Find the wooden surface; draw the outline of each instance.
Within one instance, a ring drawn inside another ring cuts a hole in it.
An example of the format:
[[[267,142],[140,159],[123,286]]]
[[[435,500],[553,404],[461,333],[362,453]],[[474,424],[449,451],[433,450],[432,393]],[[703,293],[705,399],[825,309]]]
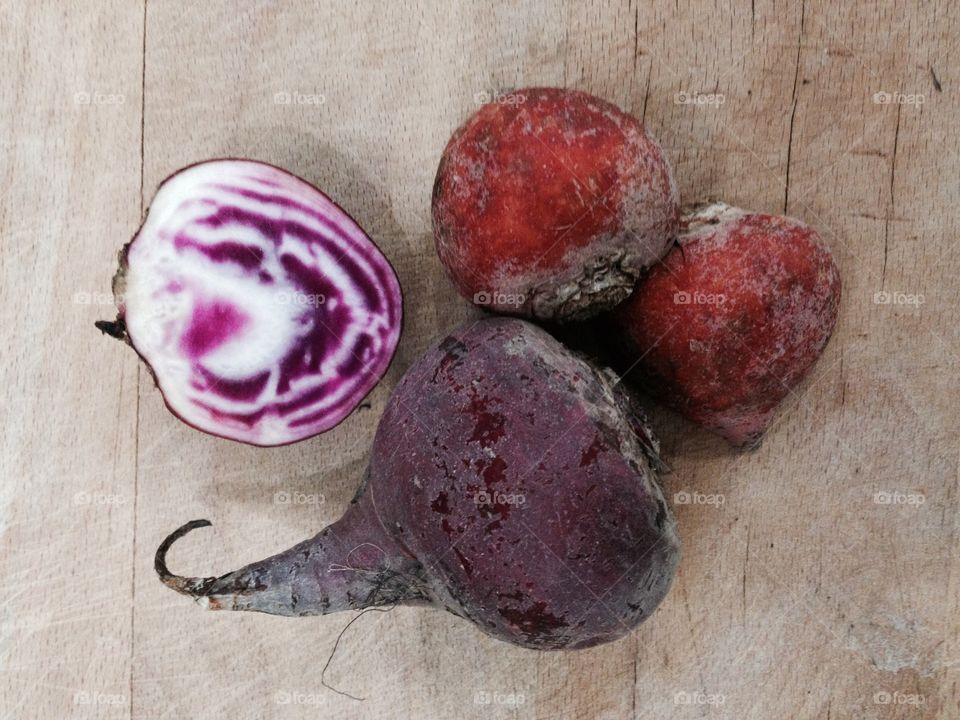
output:
[[[0,309],[3,418],[0,499],[0,718],[891,718],[960,718],[960,568],[958,544],[960,226],[959,9],[949,0],[903,3],[729,1],[715,2],[246,2],[0,0]],[[824,356],[758,451],[742,455],[664,410],[653,408],[685,549],[672,592],[652,620],[619,643],[576,653],[538,653],[498,643],[451,615],[419,608],[367,614],[347,631],[326,678],[362,703],[321,687],[320,671],[349,615],[296,620],[255,615],[207,613],[161,586],[152,569],[152,553],[165,534],[188,518],[209,517],[215,524],[176,547],[170,565],[183,573],[217,574],[289,546],[338,516],[358,484],[376,422],[398,377],[435,337],[475,311],[450,288],[434,255],[429,226],[430,189],[439,155],[451,131],[491,92],[538,83],[595,92],[643,118],[671,159],[685,201],[713,195],[757,210],[789,213],[818,227],[835,253],[845,282],[840,323]],[[324,188],[367,228],[395,265],[405,291],[406,325],[397,358],[369,403],[332,432],[288,448],[256,449],[202,435],[175,420],[131,351],[95,332],[92,322],[112,315],[109,287],[117,249],[130,237],[160,179],[184,164],[213,156],[248,156],[284,166]]]

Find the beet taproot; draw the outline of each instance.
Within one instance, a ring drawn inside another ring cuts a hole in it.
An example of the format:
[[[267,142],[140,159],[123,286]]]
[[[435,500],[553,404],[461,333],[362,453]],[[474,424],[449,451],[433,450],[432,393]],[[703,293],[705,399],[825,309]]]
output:
[[[841,289],[841,276],[830,252],[812,228],[792,218],[749,212],[719,202],[702,205],[685,216],[677,246],[639,282],[631,298],[612,313],[625,364],[632,367],[626,377],[691,420],[714,431],[736,446],[755,447],[774,418],[779,404],[802,381],[826,346],[837,321]]]
[[[577,91],[555,88],[525,88],[499,97],[476,112],[454,133],[442,155],[434,185],[432,207],[434,235],[439,258],[462,295],[496,312],[559,321],[587,318],[626,299],[641,271],[666,253],[678,228],[678,194],[670,166],[659,145],[639,121],[605,100]]]
[[[544,331],[522,320],[493,317],[465,324],[446,337],[408,370],[393,394],[377,430],[364,483],[343,517],[309,540],[275,556],[219,577],[187,578],[169,573],[164,556],[174,540],[208,521],[193,521],[167,538],[156,553],[156,569],[164,583],[214,609],[251,610],[289,616],[314,615],[387,604],[427,604],[461,616],[498,639],[534,649],[578,649],[619,638],[649,616],[667,592],[680,557],[675,521],[658,487],[658,448],[641,410],[610,374],[573,355]]]
[[[260,446],[286,445],[330,429],[346,417],[381,379],[394,353],[401,329],[401,291],[392,266],[352,218],[317,188],[280,168],[250,160],[226,159],[203,162],[184,168],[163,181],[137,234],[121,253],[121,266],[113,282],[119,313],[117,321],[97,323],[102,330],[129,342],[149,367],[169,409],[188,425],[218,436]]]

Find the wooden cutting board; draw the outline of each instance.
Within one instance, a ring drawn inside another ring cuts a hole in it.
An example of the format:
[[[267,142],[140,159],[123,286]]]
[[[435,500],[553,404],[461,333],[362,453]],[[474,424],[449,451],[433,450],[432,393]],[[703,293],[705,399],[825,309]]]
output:
[[[957,67],[960,9],[948,0],[906,3],[597,1],[463,2],[234,2],[0,0],[0,313],[4,424],[0,495],[0,718],[737,718],[960,718],[960,583],[958,537],[960,307],[960,94]],[[493,93],[525,85],[557,85],[591,91],[641,117],[664,146],[686,201],[712,196],[762,211],[788,213],[818,227],[836,255],[845,284],[839,327],[823,358],[757,452],[741,454],[659,407],[652,410],[671,472],[664,483],[679,521],[685,554],[672,591],[653,619],[620,642],[588,651],[543,654],[498,643],[448,613],[404,608],[364,616],[346,631],[326,679],[362,702],[323,689],[319,673],[349,615],[297,620],[202,611],[155,580],[151,556],[164,535],[189,518],[208,517],[215,525],[178,544],[169,561],[181,573],[217,574],[291,545],[340,515],[359,481],[377,419],[403,371],[437,336],[475,312],[449,285],[434,254],[429,219],[430,189],[440,153],[452,130]],[[398,270],[407,302],[404,336],[390,372],[363,407],[332,432],[287,448],[256,449],[202,435],[175,420],[132,352],[94,331],[93,321],[113,314],[109,290],[116,252],[136,228],[159,180],[182,165],[214,156],[248,156],[283,166],[326,189],[372,234]]]

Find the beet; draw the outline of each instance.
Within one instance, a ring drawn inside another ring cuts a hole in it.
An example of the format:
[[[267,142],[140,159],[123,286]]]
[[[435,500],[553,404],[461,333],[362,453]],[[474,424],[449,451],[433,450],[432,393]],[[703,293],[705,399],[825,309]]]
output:
[[[756,446],[775,416],[779,403],[802,381],[826,346],[837,320],[841,289],[840,274],[831,254],[812,228],[791,218],[749,212],[718,202],[697,208],[684,218],[678,245],[639,282],[631,298],[614,312],[618,336],[628,352],[623,361],[633,368],[625,378],[639,383],[645,390],[691,420],[719,433],[735,446]]]
[[[391,398],[378,427],[364,484],[342,518],[309,540],[268,559],[216,578],[188,578],[170,574],[164,560],[172,541],[208,521],[193,521],[166,539],[157,552],[156,569],[164,583],[214,609],[251,610],[288,616],[313,615],[387,604],[429,604],[461,616],[498,639],[534,649],[578,649],[619,638],[649,616],[667,592],[680,556],[675,523],[658,486],[657,445],[640,410],[609,374],[576,357],[544,331],[519,319],[490,318],[466,324],[442,340],[407,372]]]
[[[501,96],[475,113],[455,132],[442,154],[433,191],[432,214],[437,251],[445,268],[463,296],[497,312],[558,321],[587,318],[628,298],[640,272],[667,252],[678,228],[678,194],[670,167],[661,149],[639,121],[608,102],[582,92],[555,88],[527,88]]]
[[[97,323],[103,331],[127,339],[151,369],[168,408],[186,423],[214,435],[262,446],[289,444],[332,428],[353,410],[382,377],[394,353],[401,328],[401,292],[392,267],[362,230],[342,209],[312,185],[279,168],[250,160],[215,160],[186,167],[163,182],[138,233],[121,253],[121,267],[113,283],[120,313],[115,323]]]

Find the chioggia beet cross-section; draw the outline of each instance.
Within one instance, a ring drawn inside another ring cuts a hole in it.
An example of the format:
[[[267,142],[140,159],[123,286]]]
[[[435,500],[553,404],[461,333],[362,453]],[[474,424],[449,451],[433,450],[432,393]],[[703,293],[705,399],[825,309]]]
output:
[[[149,366],[170,410],[186,423],[212,434],[260,446],[282,445],[304,439],[333,427],[354,409],[385,373],[395,350],[401,327],[401,290],[391,265],[355,221],[318,189],[284,170],[259,162],[244,160],[215,160],[186,167],[163,182],[136,237],[121,251],[121,267],[113,283],[119,309],[118,322],[97,324],[102,330],[126,338]]]

